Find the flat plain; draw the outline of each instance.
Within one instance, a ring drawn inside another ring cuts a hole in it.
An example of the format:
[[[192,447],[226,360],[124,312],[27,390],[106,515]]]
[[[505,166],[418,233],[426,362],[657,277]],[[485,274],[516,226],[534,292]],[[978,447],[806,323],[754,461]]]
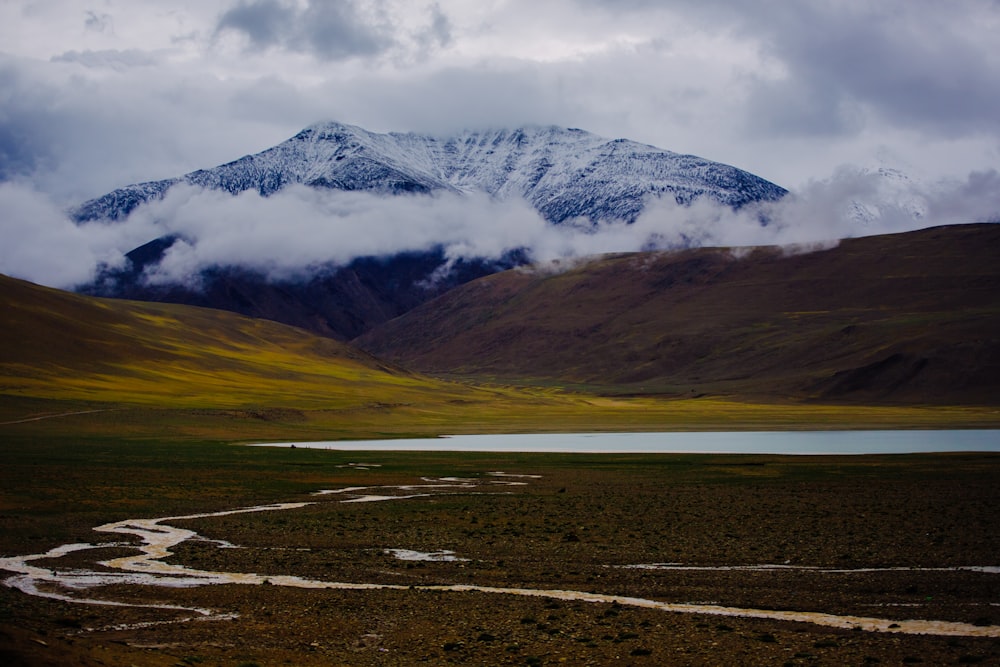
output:
[[[93,532],[98,525],[129,519],[208,514],[275,503],[310,503],[293,509],[168,520],[163,524],[195,531],[200,538],[179,543],[163,561],[199,571],[258,574],[272,585],[224,583],[187,588],[119,584],[69,592],[72,597],[126,602],[137,606],[112,606],[47,599],[0,586],[0,649],[6,664],[210,665],[611,664],[993,664],[1000,660],[996,517],[1000,457],[988,453],[829,457],[742,455],[609,455],[357,452],[256,448],[220,442],[23,435],[3,438],[1,556],[39,554],[62,544],[115,544],[32,563],[66,571],[106,570],[96,562],[138,553],[139,539]],[[883,619],[904,628],[907,618],[942,621],[994,636],[907,634],[890,627],[881,631],[717,613],[718,608],[778,610]],[[280,583],[289,575],[312,581],[392,586],[362,590],[299,588]],[[707,611],[678,612],[635,606],[631,599],[706,605]],[[453,585],[541,591],[532,596],[477,590],[442,590]],[[191,612],[142,606],[163,604],[211,610],[211,616],[189,620]],[[612,596],[591,602],[550,593],[571,591]],[[372,495],[392,497],[379,501],[343,502]]]

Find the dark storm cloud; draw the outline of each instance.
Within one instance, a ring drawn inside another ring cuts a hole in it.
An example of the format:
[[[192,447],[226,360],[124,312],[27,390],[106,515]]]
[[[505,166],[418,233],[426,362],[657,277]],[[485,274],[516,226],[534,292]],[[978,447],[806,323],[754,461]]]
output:
[[[27,98],[22,94],[28,82],[26,75],[9,60],[0,57],[0,153],[0,182],[31,175],[40,168],[49,164],[54,160],[54,147],[45,139],[46,119],[38,113],[38,104],[45,104],[45,99]]]
[[[610,12],[671,12],[705,32],[756,41],[760,54],[774,71],[754,71],[741,74],[748,96],[746,111],[748,128],[777,135],[786,134],[850,135],[862,129],[869,113],[898,127],[908,127],[947,138],[996,130],[1000,127],[1000,63],[992,36],[1000,22],[1000,4],[992,0],[968,0],[944,3],[931,0],[889,0],[877,3],[848,0],[806,2],[714,0],[576,0],[587,9]]]
[[[763,36],[765,52],[779,60],[789,70],[787,79],[775,85],[763,82],[757,91],[758,100],[771,99],[768,110],[776,110],[781,104],[801,105],[800,100],[819,98],[820,104],[805,103],[806,115],[818,119],[828,117],[828,109],[835,109],[842,128],[850,131],[850,107],[861,104],[899,123],[937,131],[946,135],[997,128],[1000,119],[1000,63],[987,45],[974,39],[976,14],[969,9],[981,3],[931,3],[909,0],[901,3],[876,3],[869,6],[852,3],[782,3],[779,11],[769,13],[766,21],[748,12],[745,25]]]
[[[151,55],[148,67],[141,55],[128,52],[70,52],[46,62],[0,55],[0,180],[24,180],[67,207],[126,184],[171,177],[228,160],[250,151],[261,150],[284,139],[308,123],[317,111],[285,87],[223,80],[198,72],[157,67]],[[284,115],[286,126],[275,128],[259,119],[274,114]],[[94,79],[82,75],[94,71]]]
[[[240,0],[237,4],[223,14],[217,25],[217,33],[232,31],[242,33],[254,48],[280,47],[291,51],[306,52],[326,60],[340,60],[357,56],[372,56],[387,51],[393,44],[391,26],[384,17],[365,15],[356,3],[348,0],[311,1],[303,8],[277,0]]]
[[[439,5],[433,4],[430,10],[430,21],[428,27],[424,30],[418,33],[418,40],[426,46],[446,46],[452,42],[452,29],[450,21],[447,16],[441,9]]]
[[[291,31],[295,16],[295,10],[276,0],[258,0],[251,2],[242,1],[227,11],[220,19],[217,27],[218,31],[231,30],[243,33],[253,46],[264,48],[277,44]]]
[[[404,30],[405,36],[413,42],[413,54],[415,61],[425,61],[428,55],[436,50],[452,45],[454,39],[452,23],[447,15],[436,2],[427,9],[426,23],[420,26],[413,27],[407,26]]]
[[[7,181],[29,176],[54,158],[50,147],[39,142],[37,133],[31,131],[29,118],[20,118],[4,112],[0,121],[0,182]]]

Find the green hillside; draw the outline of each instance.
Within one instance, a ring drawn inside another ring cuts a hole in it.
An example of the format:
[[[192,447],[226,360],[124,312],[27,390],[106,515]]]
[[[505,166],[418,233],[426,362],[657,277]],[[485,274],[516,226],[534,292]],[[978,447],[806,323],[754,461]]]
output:
[[[604,391],[682,395],[723,394],[754,398],[925,404],[997,404],[1000,400],[1000,225],[968,225],[846,240],[829,249],[702,249],[607,256],[561,270],[513,270],[468,284],[383,326],[354,342],[374,354],[424,372],[589,385]]]

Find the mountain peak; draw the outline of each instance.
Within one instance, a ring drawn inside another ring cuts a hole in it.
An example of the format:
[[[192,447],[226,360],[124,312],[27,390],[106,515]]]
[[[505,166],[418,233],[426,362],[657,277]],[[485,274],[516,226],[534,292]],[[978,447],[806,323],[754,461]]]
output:
[[[754,201],[779,199],[786,190],[745,171],[695,156],[680,154],[624,139],[609,140],[583,130],[550,125],[463,131],[452,136],[440,137],[414,133],[378,133],[334,120],[312,124],[285,142],[257,154],[177,178],[129,186],[83,204],[74,212],[77,220],[122,219],[145,201],[163,197],[167,190],[178,182],[235,194],[252,189],[266,197],[293,183],[320,188],[381,194],[451,192],[481,192],[496,198],[523,198],[548,221],[557,224],[571,219],[635,221],[650,197],[668,197],[683,205],[703,196],[735,208]]]
[[[288,141],[302,140],[317,141],[340,141],[351,138],[360,139],[378,135],[361,127],[334,121],[323,121],[311,125],[305,128]]]

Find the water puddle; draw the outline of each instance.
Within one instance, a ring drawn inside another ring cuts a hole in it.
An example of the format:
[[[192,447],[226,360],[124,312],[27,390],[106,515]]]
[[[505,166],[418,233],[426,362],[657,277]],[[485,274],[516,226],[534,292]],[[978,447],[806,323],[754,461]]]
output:
[[[40,554],[0,558],[0,569],[15,573],[2,582],[25,593],[72,603],[146,608],[188,613],[185,618],[142,624],[141,628],[164,622],[232,619],[235,615],[208,609],[167,605],[127,603],[88,595],[84,592],[110,585],[131,585],[181,587],[230,584],[241,585],[272,585],[308,589],[375,590],[417,590],[526,596],[571,601],[625,605],[674,613],[691,613],[810,623],[822,626],[880,632],[958,636],[1000,637],[1000,627],[930,620],[900,620],[809,612],[730,607],[712,604],[673,603],[649,599],[580,591],[487,586],[470,584],[416,586],[373,583],[352,583],[308,579],[289,574],[277,575],[202,570],[165,562],[177,545],[192,539],[216,544],[220,548],[238,548],[227,542],[208,539],[189,529],[171,525],[180,521],[248,513],[291,511],[323,501],[270,504],[216,512],[147,519],[129,519],[97,526],[94,531],[138,538],[139,543],[67,544]],[[392,486],[348,487],[315,492],[316,496],[337,496],[332,502],[348,503],[393,501],[449,494],[480,493],[479,488],[511,484],[506,478],[539,479],[538,475],[523,475],[496,471],[487,473],[488,479],[448,477],[423,479],[424,484]],[[55,560],[72,553],[109,548],[133,548],[139,553],[98,562],[101,570],[65,569],[39,566],[36,561]],[[645,569],[777,571],[795,569],[831,573],[856,572],[878,572],[884,569],[842,570],[787,565],[690,566],[677,563],[652,563],[618,567]],[[402,548],[385,550],[400,560],[450,562],[465,561],[450,551],[422,552]],[[1000,574],[1000,567],[973,566],[954,568],[892,568],[888,570],[918,571],[965,570],[993,574]]]
[[[964,566],[940,567],[833,568],[782,564],[737,565],[727,566],[708,566],[690,565],[679,563],[650,563],[614,566],[623,569],[690,571],[750,571],[755,572],[780,571],[799,571],[832,574],[880,573],[893,572],[956,572],[961,571],[994,574],[1000,574],[1000,566]]]
[[[444,550],[432,552],[423,552],[407,549],[398,549],[384,549],[385,553],[392,555],[399,560],[408,561],[443,562],[466,562],[471,559],[465,558],[457,557],[454,551],[448,550]]]

